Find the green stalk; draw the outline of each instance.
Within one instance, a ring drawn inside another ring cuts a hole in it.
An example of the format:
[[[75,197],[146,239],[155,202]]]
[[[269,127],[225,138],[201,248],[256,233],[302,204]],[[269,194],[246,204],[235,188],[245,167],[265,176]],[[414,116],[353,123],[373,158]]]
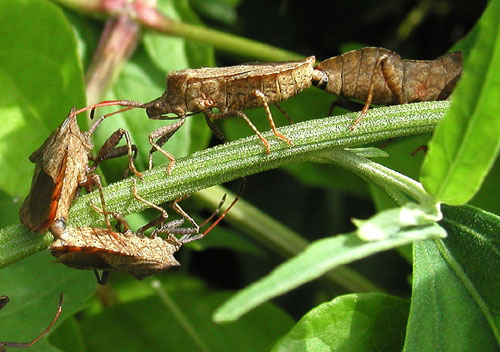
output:
[[[254,59],[266,61],[285,61],[303,59],[304,56],[266,44],[245,38],[197,25],[176,21],[169,18],[160,13],[156,8],[143,6],[129,13],[129,16],[141,24],[142,28],[153,30],[168,35],[201,42],[212,45],[219,50]],[[126,8],[122,8],[118,5],[110,5],[106,8],[101,0],[53,0],[56,2],[80,12],[87,13],[94,17],[116,17],[118,14],[123,15],[123,11],[130,11]]]
[[[309,160],[311,154],[317,154],[339,147],[351,147],[395,137],[431,132],[444,115],[449,105],[449,102],[427,102],[374,109],[370,110],[364,120],[354,131],[350,131],[350,126],[357,113],[308,121],[281,128],[278,130],[292,140],[295,146],[290,148],[287,144],[273,136],[271,132],[263,133],[270,143],[271,153],[266,155],[261,141],[255,136],[246,138],[195,153],[178,161],[171,175],[166,174],[164,164],[143,173],[143,180],[138,182],[137,190],[140,195],[155,204],[160,204],[200,190],[245,176],[279,167],[292,162]],[[0,230],[0,268],[35,253],[50,244],[50,236],[31,235],[19,224]],[[132,179],[127,179],[110,185],[103,190],[108,210],[126,215],[144,210],[147,205],[134,199],[131,194]],[[70,211],[69,217],[71,226],[103,226],[102,216],[93,210],[89,202],[99,205],[99,195],[94,192],[76,199]],[[288,250],[283,246],[280,251]],[[26,238],[30,238],[28,247]]]

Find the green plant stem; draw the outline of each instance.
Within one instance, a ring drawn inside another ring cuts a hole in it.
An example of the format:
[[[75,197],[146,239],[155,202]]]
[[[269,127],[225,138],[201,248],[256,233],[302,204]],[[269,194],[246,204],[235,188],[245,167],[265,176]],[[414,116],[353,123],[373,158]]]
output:
[[[213,45],[216,49],[232,53],[241,56],[254,58],[267,61],[285,61],[303,59],[304,56],[269,45],[245,38],[219,31],[200,26],[165,19],[158,23],[154,26],[143,21],[139,21],[144,27],[154,29],[162,33],[169,35],[197,41]]]
[[[199,351],[211,351],[204,343],[199,335],[196,330],[189,321],[186,316],[167,292],[162,286],[160,281],[156,279],[151,280],[151,285],[158,295],[165,306],[170,312],[175,320],[176,320],[195,344],[196,344]]]
[[[433,204],[433,198],[424,189],[420,183],[400,173],[347,150],[339,149],[328,151],[324,156],[319,156],[319,158],[337,164],[352,171],[368,181],[377,185],[389,195],[400,207],[409,201],[407,195],[422,204]],[[318,159],[315,155],[313,160]]]
[[[321,119],[316,119],[278,129],[294,142],[294,147],[290,147],[269,132],[263,134],[270,142],[271,153],[266,155],[261,141],[255,136],[246,138],[195,153],[178,161],[171,175],[166,174],[164,164],[143,173],[143,180],[138,182],[137,191],[143,197],[157,205],[200,190],[245,176],[279,167],[292,162],[308,160],[311,153],[321,153],[336,147],[350,147],[395,137],[431,132],[444,115],[449,105],[449,102],[430,102],[371,109],[361,124],[352,132],[349,128],[357,114],[349,114]],[[32,235],[32,242],[28,248],[25,241],[31,235],[20,224],[0,230],[0,268],[35,253],[44,248],[50,243],[46,236]],[[147,205],[134,199],[131,194],[131,178],[106,186],[104,193],[108,210],[126,215],[144,210]],[[69,213],[70,226],[103,226],[102,216],[93,210],[89,203],[99,204],[99,197],[96,191],[76,199]]]
[[[304,57],[295,53],[277,48],[276,47],[238,36],[196,25],[175,21],[165,16],[153,7],[148,7],[144,4],[133,11],[127,8],[121,8],[120,5],[110,5],[106,8],[101,0],[96,0],[89,1],[85,0],[54,0],[56,2],[80,12],[84,12],[95,17],[114,17],[118,15],[122,15],[130,10],[129,16],[139,23],[144,28],[156,31],[168,35],[201,42],[212,45],[217,49],[246,57],[267,61],[284,61],[302,59]]]

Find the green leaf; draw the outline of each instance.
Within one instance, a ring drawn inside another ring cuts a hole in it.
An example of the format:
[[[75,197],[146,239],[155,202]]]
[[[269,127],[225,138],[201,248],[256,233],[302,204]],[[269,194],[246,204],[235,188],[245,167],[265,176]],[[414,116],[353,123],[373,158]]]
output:
[[[32,174],[33,166],[28,160],[28,156],[40,145],[67,114],[71,106],[76,105],[81,106],[85,103],[83,77],[77,55],[75,41],[72,30],[61,11],[54,5],[46,1],[36,0],[26,0],[18,1],[0,0],[0,77],[0,113],[2,117],[2,128],[0,132],[0,188],[3,192],[2,196],[10,206],[2,209],[2,214],[16,213],[21,203],[14,204],[15,197],[27,194]]]
[[[96,281],[92,272],[70,269],[61,264],[54,263],[53,258],[48,251],[44,251],[15,264],[1,270],[0,275],[1,288],[0,295],[7,295],[10,299],[10,303],[0,311],[0,341],[24,342],[30,341],[43,331],[55,315],[60,293],[64,293],[64,300],[62,308],[62,314],[56,325],[57,326],[67,317],[82,309],[96,288]],[[45,338],[30,349],[30,351],[54,351],[46,342]]]
[[[400,232],[392,237],[373,242],[367,242],[363,241],[353,234],[339,235],[335,237],[316,241],[307,247],[305,251],[276,268],[268,275],[239,292],[216,310],[214,317],[214,321],[232,321],[264,302],[270,299],[287,292],[303,284],[319,277],[328,271],[336,267],[368,256],[372,254],[419,240],[445,236],[444,231],[437,224],[407,229]]]
[[[82,327],[88,351],[191,351],[265,351],[270,349],[275,341],[293,326],[293,320],[279,309],[269,304],[238,322],[224,325],[217,325],[210,321],[210,315],[217,305],[229,297],[229,293],[203,290],[177,290],[173,292],[166,292],[162,300],[159,296],[149,296],[112,307],[99,314],[82,319]]]
[[[395,236],[401,236],[401,232],[419,226],[433,225],[436,221],[440,220],[442,216],[438,206],[419,205],[415,203],[410,202],[401,207],[390,209],[380,212],[367,220],[352,219],[353,223],[357,226],[356,234],[362,239],[366,241],[370,241],[388,238]],[[444,236],[447,236],[442,231]]]
[[[351,352],[378,351],[401,351],[404,342],[405,326],[408,316],[409,305],[408,301],[392,296],[372,293],[368,294],[355,294],[340,296],[329,302],[321,304],[306,314],[273,348],[273,352],[284,351],[288,352],[299,351]]]
[[[498,269],[500,265],[500,218],[494,215],[470,206],[456,207],[443,206],[444,219],[439,223],[448,231],[448,237],[443,240],[423,241],[414,244],[414,264],[412,301],[405,345],[405,351],[426,351],[435,350],[438,345],[442,351],[491,351],[498,350],[500,345],[499,319],[500,305],[500,283],[498,279]]]
[[[500,0],[493,0],[489,5],[479,22],[479,33],[466,63],[463,75],[454,95],[450,109],[441,124],[437,127],[429,147],[429,152],[422,169],[421,178],[423,184],[427,191],[436,197],[437,201],[455,205],[463,204],[470,200],[478,190],[497,156],[500,145],[500,120],[497,115],[500,108],[500,102],[498,98],[500,91],[500,67],[498,63],[500,59]]]

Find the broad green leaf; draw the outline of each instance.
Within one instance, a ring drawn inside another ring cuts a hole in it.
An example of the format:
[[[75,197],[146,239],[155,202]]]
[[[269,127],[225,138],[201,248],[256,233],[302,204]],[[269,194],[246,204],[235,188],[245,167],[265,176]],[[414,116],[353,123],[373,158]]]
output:
[[[439,223],[448,231],[448,237],[443,240],[423,241],[414,244],[414,264],[412,301],[405,345],[405,351],[419,351],[436,350],[437,346],[443,351],[491,351],[498,350],[500,345],[499,319],[500,305],[500,283],[498,279],[498,269],[500,265],[500,249],[499,244],[500,220],[497,216],[469,206],[459,207],[443,206],[444,219]]]
[[[329,302],[321,304],[306,314],[301,319],[273,348],[272,352],[303,352],[307,351],[316,352],[342,352],[347,351],[351,352],[380,351],[401,351],[404,341],[405,327],[408,316],[409,305],[408,301],[392,296],[370,293],[368,294],[355,294],[340,296]]]
[[[479,32],[464,68],[464,73],[454,95],[450,110],[442,122],[436,129],[434,136],[429,146],[429,152],[423,166],[421,176],[422,184],[438,201],[456,205],[464,204],[472,198],[478,190],[497,156],[500,145],[500,120],[497,115],[500,105],[498,98],[500,91],[500,33],[500,0],[492,0],[478,23]]]
[[[97,284],[92,271],[81,271],[68,268],[61,264],[54,263],[53,258],[48,251],[44,251],[23,260],[0,271],[0,295],[7,295],[10,299],[10,303],[0,311],[0,341],[13,341],[23,342],[30,341],[45,329],[56,313],[60,293],[64,293],[64,299],[61,316],[58,321],[56,327],[62,323],[65,318],[82,309],[95,290]],[[49,346],[45,338],[30,349],[30,351],[56,351]]]
[[[436,225],[431,225],[406,229],[388,238],[372,242],[363,241],[353,234],[339,235],[335,237],[316,241],[307,247],[305,251],[276,268],[268,275],[239,292],[216,310],[214,317],[214,321],[232,321],[264,302],[289,291],[305,283],[315,279],[338,266],[363,258],[375,253],[420,240],[445,236],[444,230]]]
[[[279,309],[270,304],[262,307],[240,321],[231,324],[219,325],[213,323],[210,319],[211,312],[223,301],[228,298],[229,293],[203,290],[177,290],[173,292],[166,292],[162,299],[158,296],[150,296],[114,306],[97,315],[84,318],[82,322],[82,328],[85,338],[85,343],[88,351],[167,351],[268,351],[277,339],[293,326],[293,320]]]
[[[20,202],[14,203],[16,197],[22,200],[27,193],[32,176],[33,165],[28,161],[28,156],[40,146],[54,128],[59,125],[73,105],[82,106],[84,102],[83,78],[77,55],[73,31],[59,8],[49,2],[40,0],[22,0],[18,1],[0,0],[0,85],[2,94],[0,96],[0,110],[3,126],[0,133],[0,162],[2,166],[0,173],[0,188],[5,201],[9,206],[2,209],[2,221],[5,226],[4,218],[13,219],[13,214],[17,213]]]

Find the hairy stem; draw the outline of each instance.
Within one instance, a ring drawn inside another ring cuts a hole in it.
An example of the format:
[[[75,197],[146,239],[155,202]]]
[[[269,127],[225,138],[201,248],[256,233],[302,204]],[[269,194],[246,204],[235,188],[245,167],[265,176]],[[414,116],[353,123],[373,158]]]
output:
[[[374,109],[370,110],[362,124],[352,132],[349,128],[357,114],[351,114],[307,121],[278,129],[295,143],[293,148],[273,136],[271,132],[264,133],[270,144],[272,152],[266,155],[262,144],[256,136],[246,138],[195,153],[178,161],[171,175],[166,174],[164,164],[144,173],[144,179],[137,184],[137,190],[140,195],[153,203],[158,204],[248,175],[279,167],[292,162],[308,160],[311,154],[324,152],[332,148],[357,146],[394,137],[426,133],[432,131],[444,115],[450,103],[446,102],[427,102]],[[50,242],[51,236],[32,236],[20,224],[0,230],[0,268],[44,249]],[[132,180],[128,179],[107,186],[104,190],[108,210],[126,215],[144,210],[145,204],[134,199],[131,193]],[[102,216],[93,210],[89,203],[99,204],[99,195],[94,192],[76,199],[70,211],[69,217],[71,226],[103,226]],[[227,217],[231,222],[231,212]]]

